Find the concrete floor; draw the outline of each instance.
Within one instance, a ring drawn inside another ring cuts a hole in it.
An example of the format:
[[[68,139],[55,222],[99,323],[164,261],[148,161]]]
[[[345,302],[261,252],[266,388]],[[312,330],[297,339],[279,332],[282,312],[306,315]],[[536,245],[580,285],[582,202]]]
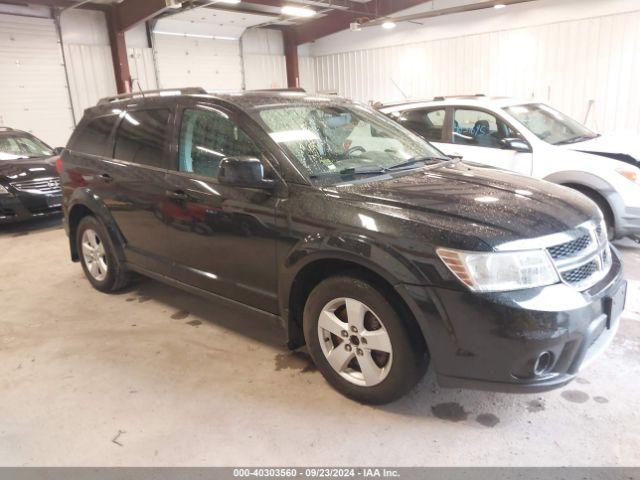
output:
[[[66,238],[58,220],[0,228],[0,465],[146,466],[189,465],[413,465],[464,466],[477,465],[548,466],[639,465],[640,454],[640,305],[630,308],[613,345],[579,379],[565,389],[538,395],[513,395],[439,389],[429,374],[407,398],[382,408],[365,407],[341,397],[328,386],[303,355],[290,354],[283,348],[280,329],[263,317],[239,309],[213,303],[147,279],[125,293],[107,296],[92,289],[82,274],[80,266],[69,261]],[[622,246],[629,279],[640,281],[640,250],[629,243]],[[640,282],[633,285],[636,296],[640,297]]]

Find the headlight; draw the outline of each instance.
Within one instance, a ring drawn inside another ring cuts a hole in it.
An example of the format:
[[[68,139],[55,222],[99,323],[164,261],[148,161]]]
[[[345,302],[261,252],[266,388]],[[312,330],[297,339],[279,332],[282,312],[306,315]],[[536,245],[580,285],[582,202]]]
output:
[[[446,249],[437,249],[437,253],[440,258],[456,277],[472,290],[482,292],[507,291],[516,290],[548,285],[556,283],[560,280],[549,256],[545,250],[538,250],[511,252],[471,252]]]
[[[9,192],[7,188],[0,184],[0,195],[7,194],[9,194]]]
[[[621,168],[616,170],[619,174],[623,176],[633,182],[640,185],[640,178],[639,171],[638,169],[626,168]]]

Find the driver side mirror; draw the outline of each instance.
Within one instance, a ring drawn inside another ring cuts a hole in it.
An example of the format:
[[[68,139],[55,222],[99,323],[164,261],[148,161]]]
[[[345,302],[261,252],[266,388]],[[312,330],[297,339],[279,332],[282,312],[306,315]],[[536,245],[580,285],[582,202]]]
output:
[[[63,147],[57,147],[53,149],[54,154],[57,155],[61,155],[63,152],[65,148]]]
[[[219,182],[224,185],[248,188],[267,189],[273,189],[276,185],[276,181],[265,178],[265,171],[263,163],[257,158],[248,156],[239,156],[237,157],[228,157],[223,159],[220,163],[217,177]]]
[[[520,153],[531,153],[531,148],[528,143],[521,139],[517,138],[506,138],[501,140],[502,146],[506,149],[513,150]]]

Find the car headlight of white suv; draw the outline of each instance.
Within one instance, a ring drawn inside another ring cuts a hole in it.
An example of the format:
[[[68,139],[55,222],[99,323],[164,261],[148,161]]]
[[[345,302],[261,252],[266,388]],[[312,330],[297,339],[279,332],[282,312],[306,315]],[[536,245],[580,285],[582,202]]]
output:
[[[640,185],[640,169],[632,167],[623,167],[625,168],[620,168],[616,170],[619,174],[623,176],[629,180],[639,185]]]

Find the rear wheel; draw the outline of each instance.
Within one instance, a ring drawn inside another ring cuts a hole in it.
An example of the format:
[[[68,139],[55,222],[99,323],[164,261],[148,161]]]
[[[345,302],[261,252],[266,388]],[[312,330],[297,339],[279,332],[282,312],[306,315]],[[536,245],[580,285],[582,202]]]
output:
[[[428,365],[428,357],[422,344],[412,339],[408,329],[393,306],[377,288],[368,282],[354,277],[340,276],[330,278],[320,283],[310,294],[304,312],[304,334],[310,353],[319,370],[331,385],[346,396],[364,403],[375,404],[388,403],[406,394],[422,377]]]
[[[87,278],[94,287],[103,292],[113,292],[124,288],[129,282],[129,276],[116,253],[116,248],[105,226],[93,216],[87,216],[80,221],[76,234],[77,250],[79,254],[82,267]]]

